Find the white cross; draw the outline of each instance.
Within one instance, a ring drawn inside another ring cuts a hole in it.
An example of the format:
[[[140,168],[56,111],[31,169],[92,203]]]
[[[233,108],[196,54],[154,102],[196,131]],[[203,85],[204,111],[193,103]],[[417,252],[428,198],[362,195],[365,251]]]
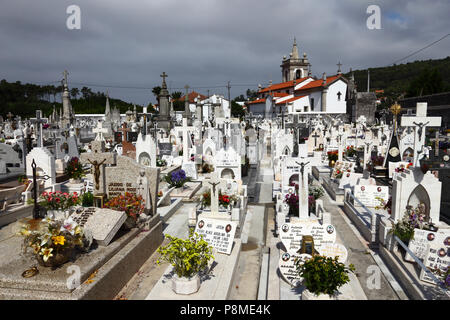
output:
[[[99,121],[96,128],[95,127],[92,131],[97,134],[95,140],[96,141],[105,141],[103,133],[104,134],[108,132],[108,130],[107,128],[103,128],[103,125],[101,121]]]
[[[216,214],[214,213],[218,213],[219,205],[219,193],[220,189],[223,189],[226,183],[223,179],[218,178],[217,173],[213,173],[210,179],[205,179],[205,183],[206,182],[208,187],[210,187],[211,203],[211,213]]]
[[[411,126],[409,127],[415,126],[414,151],[414,157],[413,162],[414,166],[417,166],[417,162],[419,159],[419,154],[423,152],[423,148],[425,144],[425,135],[427,127],[441,127],[441,117],[427,117],[427,103],[417,103],[416,108],[416,116],[402,116],[401,121],[401,126],[406,127]]]

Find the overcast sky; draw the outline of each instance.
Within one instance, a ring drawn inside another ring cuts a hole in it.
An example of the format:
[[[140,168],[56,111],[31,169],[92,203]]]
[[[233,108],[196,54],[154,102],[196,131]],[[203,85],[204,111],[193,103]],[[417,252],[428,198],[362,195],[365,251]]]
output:
[[[311,63],[313,75],[336,74],[337,64],[341,60],[343,71],[388,65],[440,38],[450,32],[450,0],[421,0],[369,1],[359,0],[143,0],[33,0],[0,0],[0,79],[44,84],[61,79],[63,69],[69,70],[69,87],[85,85],[97,91],[109,90],[110,96],[139,104],[156,101],[150,89],[129,89],[113,87],[151,88],[161,84],[160,74],[164,71],[168,74],[167,83],[172,91],[184,91],[183,87],[187,84],[205,95],[209,86],[211,93],[227,94],[226,83],[231,80],[231,98],[243,93],[247,88],[256,89],[258,84],[266,85],[271,79],[274,83],[282,81],[280,65],[283,55],[289,55],[295,35],[300,53],[306,52]],[[444,58],[450,54],[450,36],[442,41],[405,61]],[[67,6],[77,4],[81,10],[81,30],[69,30],[66,26]],[[381,8],[381,30],[368,30],[366,23],[369,16],[366,12],[368,6],[375,4]]]

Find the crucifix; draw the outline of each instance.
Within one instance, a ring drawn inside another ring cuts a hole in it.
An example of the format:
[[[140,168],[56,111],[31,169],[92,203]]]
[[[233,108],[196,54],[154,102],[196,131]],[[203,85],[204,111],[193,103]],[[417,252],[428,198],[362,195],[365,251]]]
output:
[[[364,142],[365,146],[366,146],[364,150],[363,166],[363,170],[365,170],[367,164],[371,149],[372,142]]]
[[[425,134],[424,130],[427,127],[441,127],[441,117],[427,117],[427,103],[417,103],[416,108],[416,116],[402,116],[401,121],[401,126],[408,127],[415,127],[414,150],[414,154],[413,165],[418,167],[419,154],[423,153],[423,149],[425,142]]]
[[[144,120],[143,130],[142,132],[143,136],[146,136],[147,134],[147,117],[153,115],[153,113],[149,113],[147,107],[143,107],[143,112],[138,114],[142,116],[143,116]]]
[[[304,179],[304,171],[305,167],[311,162],[300,162],[294,161],[301,167],[300,171],[301,175],[301,181],[299,181],[299,217],[302,218],[308,218],[309,216],[309,212],[308,195],[309,195],[308,190],[308,178]]]
[[[223,180],[219,178],[218,179],[217,173],[213,173],[210,179],[207,179],[208,184],[210,185],[211,195],[211,213],[218,213],[219,209],[219,189],[222,184],[223,187]]]
[[[80,154],[80,160],[82,164],[86,164],[90,163],[93,167],[95,181],[94,196],[101,195],[106,195],[105,174],[104,175],[105,165],[110,164],[116,164],[116,153],[105,152],[105,141],[92,141],[91,146],[92,152],[84,153]]]

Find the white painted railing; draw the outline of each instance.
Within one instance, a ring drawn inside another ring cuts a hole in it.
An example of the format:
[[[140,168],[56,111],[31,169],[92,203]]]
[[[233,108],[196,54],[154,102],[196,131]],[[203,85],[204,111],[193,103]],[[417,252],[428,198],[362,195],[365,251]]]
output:
[[[376,227],[377,217],[375,213],[370,209],[363,204],[360,200],[353,195],[350,189],[345,189],[345,196],[344,201],[349,205],[351,205],[354,210],[357,214],[360,219],[370,230],[372,237],[371,236],[372,241],[370,242],[375,242],[376,240]],[[357,208],[355,208],[354,204],[349,201],[350,197],[359,204],[362,208],[366,210],[370,217],[370,223],[366,221],[366,220],[362,218],[363,215],[361,214]]]
[[[446,289],[443,281],[437,278],[422,262],[419,258],[415,256],[415,255],[398,237],[394,235],[393,237],[395,241],[403,247],[406,251],[414,260],[427,275],[434,281],[436,285],[446,291],[444,293],[450,297],[450,293],[449,289]]]

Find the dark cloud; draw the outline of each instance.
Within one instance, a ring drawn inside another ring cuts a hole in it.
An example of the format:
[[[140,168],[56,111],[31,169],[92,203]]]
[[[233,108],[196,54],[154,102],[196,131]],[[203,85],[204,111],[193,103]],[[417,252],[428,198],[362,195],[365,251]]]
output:
[[[226,94],[226,89],[213,86],[224,86],[229,80],[236,85],[232,89],[232,98],[270,80],[277,82],[281,79],[280,63],[283,55],[289,55],[294,35],[301,53],[306,52],[312,64],[313,74],[320,76],[324,72],[331,74],[336,73],[338,60],[343,63],[343,71],[387,65],[440,38],[450,30],[450,3],[446,1],[371,1],[351,0],[307,1],[289,0],[278,1],[266,0],[229,1],[221,0],[169,1],[107,0],[49,1],[2,0],[0,14],[0,71],[0,77],[10,81],[45,82],[60,80],[63,69],[69,69],[69,82],[134,87],[151,87],[161,84],[160,74],[164,71],[169,75],[168,84],[174,90],[188,84],[192,87],[211,87],[209,92]],[[150,90],[109,88],[110,95],[141,104],[155,100]],[[450,51],[450,37],[409,59],[414,60],[446,57]],[[380,5],[382,15],[382,30],[370,30],[366,27],[367,7],[372,4]],[[75,3],[81,7],[81,30],[67,30],[66,25],[66,7]],[[93,87],[94,91],[107,91],[102,87]],[[206,94],[206,88],[196,90]]]

